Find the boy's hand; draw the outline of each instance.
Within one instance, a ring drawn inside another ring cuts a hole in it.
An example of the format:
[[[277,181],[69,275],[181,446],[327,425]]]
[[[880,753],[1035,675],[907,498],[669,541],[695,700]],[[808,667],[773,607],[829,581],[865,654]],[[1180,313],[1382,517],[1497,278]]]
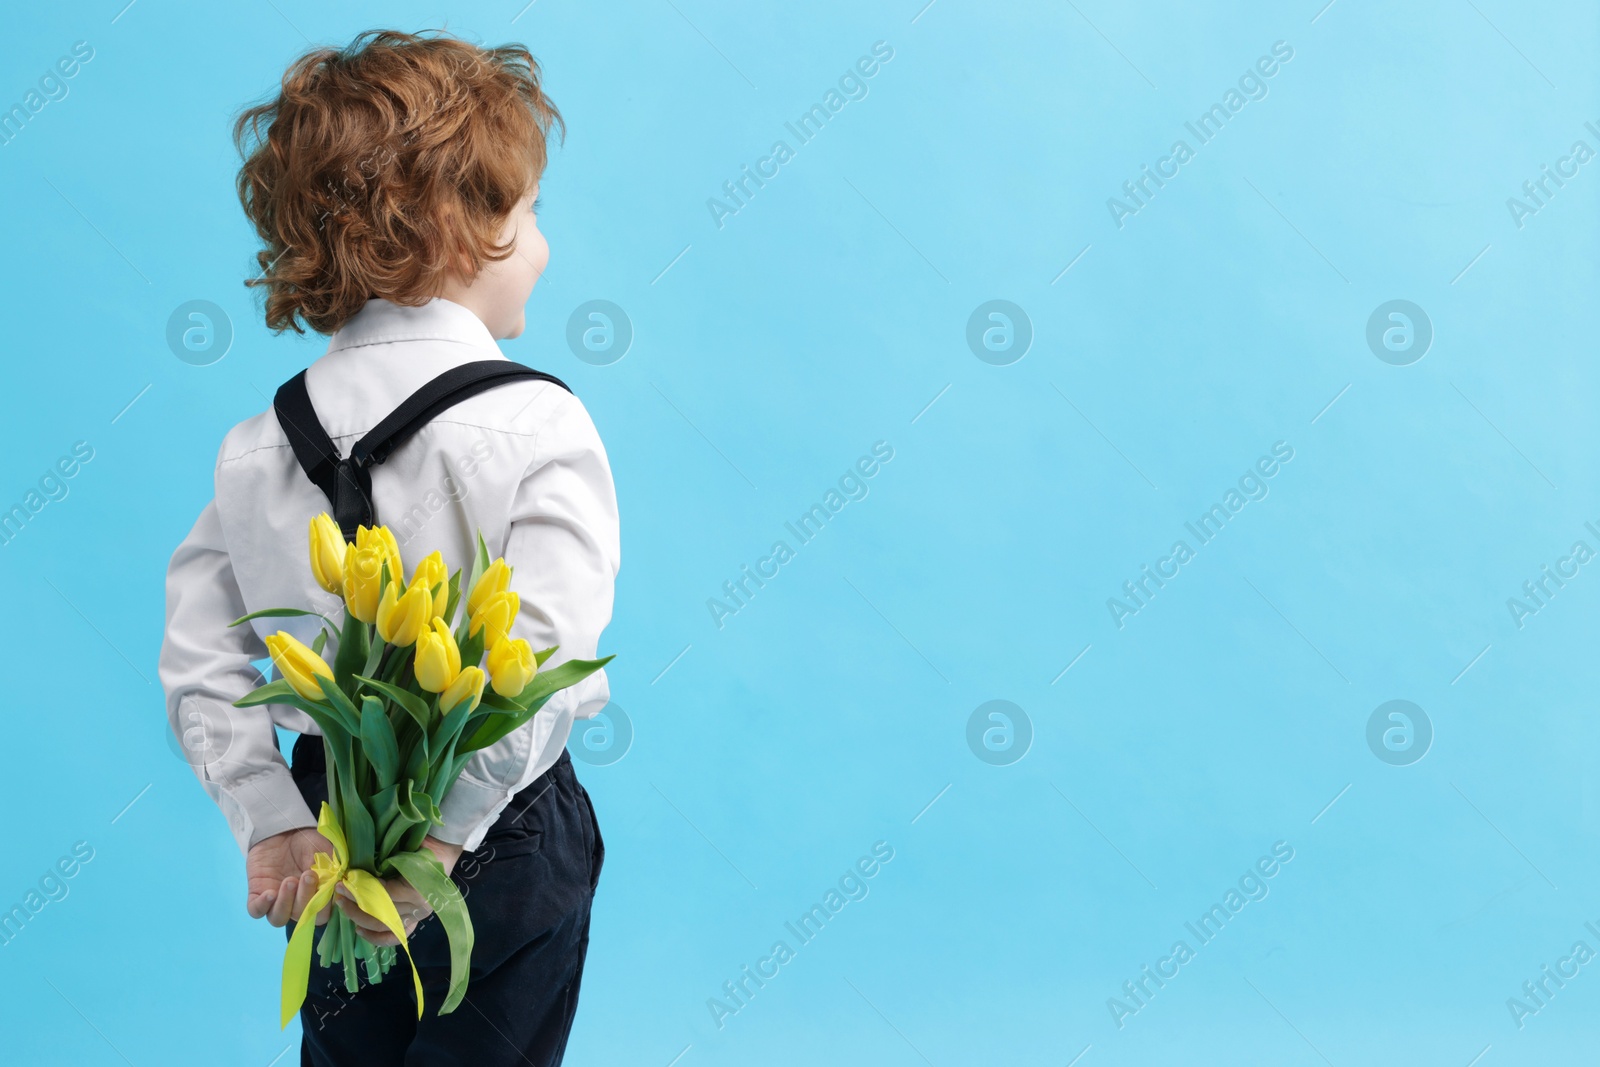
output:
[[[403,923],[408,938],[412,935],[418,922],[432,913],[433,907],[416,889],[402,878],[385,879],[383,885],[388,892]],[[397,946],[400,942],[382,923],[359,908],[342,884],[336,889],[334,900],[355,925],[358,933],[375,946]],[[424,839],[424,846],[431,850],[442,864],[447,875],[452,871],[462,853],[462,846],[439,841],[430,836]]]
[[[297,919],[314,894],[317,887],[316,877],[310,870],[315,853],[333,853],[333,844],[313,828],[300,828],[268,837],[256,843],[247,853],[247,912],[254,918],[266,917],[273,927],[283,927],[292,919]],[[331,910],[331,903],[316,915],[316,925],[325,924]]]

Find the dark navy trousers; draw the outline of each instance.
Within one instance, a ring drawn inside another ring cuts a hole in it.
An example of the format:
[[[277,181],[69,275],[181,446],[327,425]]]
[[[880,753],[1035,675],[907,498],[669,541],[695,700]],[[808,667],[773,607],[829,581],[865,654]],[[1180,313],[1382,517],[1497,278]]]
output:
[[[435,1014],[446,995],[449,976],[448,940],[436,916],[422,919],[409,941],[425,993],[424,1018],[417,1019],[415,996],[404,952],[378,985],[369,985],[363,964],[358,992],[346,992],[342,964],[326,970],[313,952],[308,994],[302,1010],[302,1067],[442,1067],[446,1065],[552,1067],[561,1063],[577,1004],[588,939],[591,904],[604,858],[604,846],[589,796],[577,779],[565,750],[556,764],[511,800],[476,851],[463,853],[451,876],[467,901],[475,935],[468,990],[462,1003],[450,1015]],[[290,770],[314,813],[327,795],[322,738],[303,734],[294,745]]]

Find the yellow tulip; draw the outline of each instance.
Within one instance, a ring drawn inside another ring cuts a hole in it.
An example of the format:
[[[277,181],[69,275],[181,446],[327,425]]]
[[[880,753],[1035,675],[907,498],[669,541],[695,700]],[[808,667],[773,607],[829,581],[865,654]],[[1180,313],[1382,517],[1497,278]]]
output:
[[[498,641],[490,648],[486,662],[494,691],[502,697],[511,698],[519,696],[538,670],[536,661],[528,642],[522,638]]]
[[[467,612],[469,616],[475,614],[485,601],[493,595],[505,592],[508,588],[511,575],[509,567],[503,558],[498,558],[485,570],[471,590],[467,603]]]
[[[433,599],[427,587],[419,582],[414,583],[401,594],[396,593],[397,585],[391,583],[385,587],[376,611],[376,623],[379,636],[390,644],[403,647],[414,644],[433,616]]]
[[[349,545],[343,538],[340,528],[325,511],[311,520],[309,526],[310,561],[313,574],[320,587],[330,593],[340,593],[343,584],[344,564]]]
[[[459,673],[454,682],[439,696],[439,706],[442,713],[450,711],[464,700],[470,697],[471,703],[468,708],[469,713],[478,706],[485,684],[485,675],[482,669],[476,666],[468,666]]]
[[[376,548],[379,552],[381,561],[388,563],[390,580],[397,583],[403,583],[404,577],[399,549],[393,534],[386,526],[371,527],[358,526],[356,545],[358,550],[364,547]]]
[[[380,592],[380,577],[386,551],[383,545],[369,541],[365,544],[358,544],[350,548],[345,559],[343,594],[349,612],[362,622],[369,623],[375,622]]]
[[[304,699],[319,701],[325,697],[320,679],[325,678],[331,682],[334,677],[331,670],[321,656],[287,632],[281,631],[264,639],[273,663],[296,693]]]
[[[520,607],[520,598],[516,592],[497,592],[487,597],[470,619],[468,637],[475,636],[487,627],[486,645],[491,646],[507,637]]]
[[[456,680],[461,671],[460,651],[448,626],[442,618],[434,617],[430,630],[423,631],[417,638],[414,665],[414,673],[419,686],[427,692],[442,693]]]
[[[434,594],[437,602],[436,607],[441,614],[448,598],[448,586],[449,578],[442,555],[439,551],[435,551],[418,562],[412,578],[412,585],[420,584],[431,592],[439,586],[438,594]]]

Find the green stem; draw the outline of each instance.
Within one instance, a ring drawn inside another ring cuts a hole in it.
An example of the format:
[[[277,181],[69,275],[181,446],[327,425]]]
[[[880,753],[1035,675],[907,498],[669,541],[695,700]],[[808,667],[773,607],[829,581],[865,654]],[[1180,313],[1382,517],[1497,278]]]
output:
[[[365,664],[361,674],[367,677],[381,677],[375,673],[391,646],[386,642],[377,639],[370,646]]]
[[[359,978],[356,965],[357,961],[354,928],[352,922],[346,921],[340,924],[340,953],[343,964],[347,991],[353,994],[359,990]]]

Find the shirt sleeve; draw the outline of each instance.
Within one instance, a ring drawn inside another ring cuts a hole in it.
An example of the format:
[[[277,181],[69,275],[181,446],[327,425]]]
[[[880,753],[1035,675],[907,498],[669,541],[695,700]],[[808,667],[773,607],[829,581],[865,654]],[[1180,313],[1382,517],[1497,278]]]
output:
[[[251,625],[228,626],[246,611],[228,553],[215,501],[208,503],[192,529],[171,557],[166,580],[166,626],[158,670],[166,695],[168,718],[183,753],[209,796],[219,805],[242,852],[262,839],[287,830],[317,825],[315,821],[278,749],[269,707],[234,708],[231,703],[266,681],[251,662],[268,657],[265,647]]]
[[[513,570],[510,587],[519,594],[521,607],[511,635],[527,639],[534,650],[559,646],[543,670],[575,658],[596,658],[600,635],[612,617],[615,577],[620,567],[619,517],[614,485],[605,449],[583,404],[570,395],[535,436],[534,456],[514,496],[504,557]],[[531,721],[490,747],[475,753],[440,806],[445,821],[432,832],[440,840],[475,850],[510,800],[556,762],[563,750],[574,719],[594,717],[607,705],[611,694],[604,669],[553,696]]]

